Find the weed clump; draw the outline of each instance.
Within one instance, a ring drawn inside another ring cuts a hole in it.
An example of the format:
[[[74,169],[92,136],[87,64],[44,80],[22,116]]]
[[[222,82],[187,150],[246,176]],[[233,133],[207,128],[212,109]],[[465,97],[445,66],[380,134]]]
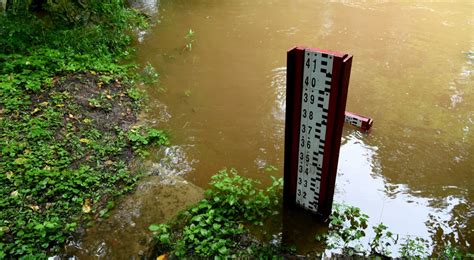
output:
[[[199,257],[222,256],[236,256],[243,257],[247,256],[281,254],[284,249],[261,244],[251,236],[247,227],[254,225],[263,225],[262,221],[271,216],[277,214],[277,207],[281,206],[280,200],[282,185],[282,179],[273,179],[272,185],[265,189],[257,189],[253,180],[239,176],[235,170],[223,170],[211,178],[211,188],[206,191],[206,197],[196,205],[185,211],[171,224],[151,225],[150,230],[154,233],[155,245],[155,256],[166,252],[172,255],[180,257],[189,256]]]

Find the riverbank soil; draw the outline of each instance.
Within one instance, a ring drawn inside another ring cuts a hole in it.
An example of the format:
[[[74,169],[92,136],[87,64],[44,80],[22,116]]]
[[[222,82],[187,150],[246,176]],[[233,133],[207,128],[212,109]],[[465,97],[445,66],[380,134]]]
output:
[[[126,7],[122,1],[88,3],[80,6],[72,2],[48,3],[41,7],[35,4],[31,5],[25,1],[7,7],[7,11],[0,16],[0,132],[0,258],[17,258],[28,256],[35,258],[44,258],[55,254],[72,235],[82,234],[83,225],[92,225],[99,218],[107,217],[118,196],[133,189],[140,174],[131,165],[135,154],[145,155],[143,147],[150,144],[161,145],[168,143],[164,132],[144,126],[135,126],[143,98],[141,92],[135,88],[135,83],[139,78],[130,65],[118,64],[130,54],[131,30],[144,23],[143,17],[135,11]],[[41,10],[41,15],[36,14],[36,10]]]

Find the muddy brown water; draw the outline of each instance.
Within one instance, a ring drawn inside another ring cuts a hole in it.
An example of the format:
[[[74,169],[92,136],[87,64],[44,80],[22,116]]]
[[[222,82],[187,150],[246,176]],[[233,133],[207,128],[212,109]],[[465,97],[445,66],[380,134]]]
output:
[[[369,214],[372,225],[384,221],[396,234],[420,236],[434,242],[436,251],[447,241],[473,251],[474,206],[474,87],[472,74],[474,58],[474,5],[465,1],[449,3],[403,3],[347,1],[324,3],[309,0],[291,1],[263,0],[259,1],[239,0],[218,1],[211,0],[177,1],[162,1],[159,10],[161,23],[150,30],[138,47],[138,61],[142,64],[150,63],[162,74],[160,87],[148,87],[151,107],[146,117],[148,121],[171,131],[173,146],[167,150],[175,162],[161,162],[198,186],[205,187],[212,175],[223,167],[236,167],[242,174],[268,183],[267,165],[275,165],[279,170],[273,175],[283,176],[286,52],[294,44],[348,52],[354,55],[347,110],[374,118],[375,124],[370,134],[364,134],[349,126],[345,126],[343,137],[336,188],[336,201],[356,205]],[[184,38],[189,29],[196,31],[191,51],[183,50],[186,42]]]
[[[150,106],[143,118],[145,122],[170,131],[173,145],[154,154],[151,159],[167,174],[178,175],[203,188],[207,187],[210,177],[224,167],[234,167],[243,175],[269,183],[269,175],[282,176],[284,147],[286,51],[295,44],[347,52],[354,55],[347,107],[348,111],[372,117],[375,123],[370,133],[365,134],[350,126],[345,126],[338,169],[335,200],[359,207],[370,216],[371,226],[383,222],[395,233],[405,236],[419,236],[433,243],[430,249],[439,252],[448,242],[473,252],[474,234],[474,86],[473,82],[474,42],[474,5],[465,1],[437,3],[339,1],[328,3],[306,0],[291,1],[287,0],[192,0],[161,1],[155,10],[160,23],[141,36],[136,60],[143,65],[150,63],[161,73],[160,84],[145,87],[150,97]],[[313,249],[312,234],[305,234],[295,239],[299,252]],[[191,52],[184,49],[189,28],[195,32]],[[274,165],[278,170],[270,173],[264,169]],[[302,227],[313,226],[307,221]]]

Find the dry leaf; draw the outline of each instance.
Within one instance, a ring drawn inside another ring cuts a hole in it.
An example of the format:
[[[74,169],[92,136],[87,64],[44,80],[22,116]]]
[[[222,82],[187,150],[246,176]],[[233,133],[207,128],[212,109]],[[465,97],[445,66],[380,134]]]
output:
[[[19,165],[23,164],[29,160],[26,158],[21,157],[19,158],[18,158],[14,160],[14,164],[21,164]]]
[[[158,255],[157,260],[164,260],[168,259],[168,254],[164,254],[159,256]]]
[[[29,205],[29,207],[35,211],[38,211],[39,210],[39,206],[37,205]]]
[[[82,211],[85,213],[90,213],[91,211],[91,204],[90,206],[91,202],[90,199],[85,199],[84,203],[82,207]]]
[[[83,143],[87,143],[88,144],[92,142],[90,140],[85,138],[81,138],[79,141]]]
[[[39,111],[41,110],[39,108],[35,108],[31,113],[32,115],[38,112]]]

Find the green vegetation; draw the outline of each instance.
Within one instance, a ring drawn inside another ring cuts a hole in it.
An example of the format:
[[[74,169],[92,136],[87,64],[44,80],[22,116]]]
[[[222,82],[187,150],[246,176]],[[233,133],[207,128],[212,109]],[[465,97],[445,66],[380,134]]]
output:
[[[196,257],[281,258],[295,256],[295,250],[292,246],[279,243],[263,242],[257,239],[250,230],[263,225],[263,222],[276,215],[278,209],[281,205],[281,197],[282,179],[273,179],[273,185],[263,190],[255,188],[256,182],[238,175],[235,170],[223,170],[211,178],[210,188],[206,191],[204,199],[178,215],[178,217],[166,224],[153,224],[148,227],[153,234],[154,240],[152,244],[152,257],[164,254],[174,257]],[[367,235],[369,217],[356,207],[336,203],[329,220],[328,233],[315,235],[316,241],[339,257],[391,257],[393,248],[398,248],[398,255],[411,258],[421,258],[430,256],[428,241],[418,237],[403,237],[399,243],[399,236],[389,231],[387,226],[381,223],[372,227],[374,234],[367,243],[363,242]],[[443,257],[453,258],[472,257],[472,254],[466,254],[453,247],[448,247],[443,254]],[[322,252],[310,252],[307,257],[321,257]]]
[[[339,250],[344,256],[376,256],[391,257],[390,249],[398,242],[399,236],[389,231],[387,226],[381,223],[372,227],[375,235],[366,246],[361,240],[366,237],[366,230],[368,226],[369,217],[365,214],[361,212],[359,208],[351,206],[339,204],[335,204],[333,211],[330,217],[329,230],[327,234],[320,234],[316,236],[315,240],[325,244],[326,248]],[[428,256],[428,246],[422,243],[423,239],[417,238],[416,240],[412,240],[413,246],[403,251],[403,244],[399,254],[404,257],[412,256],[413,257],[419,257]],[[416,244],[417,250],[412,249]]]
[[[321,242],[325,245],[325,248],[341,252],[343,256],[386,257],[392,257],[391,249],[398,245],[398,255],[404,258],[425,258],[430,256],[430,245],[428,241],[419,237],[415,237],[405,236],[400,239],[400,235],[397,235],[388,230],[387,226],[381,223],[372,227],[375,236],[371,238],[366,246],[361,240],[366,237],[367,230],[369,217],[361,212],[359,208],[347,205],[335,204],[330,220],[328,233],[324,234],[320,234],[315,237],[316,241]],[[469,253],[463,253],[457,248],[448,246],[441,256],[445,258],[461,258],[472,257],[473,255]],[[440,257],[435,254],[430,257]]]
[[[268,172],[278,171],[278,168],[276,166],[272,165],[268,165],[265,167],[265,171]]]
[[[158,72],[155,69],[149,62],[144,68],[142,72],[142,81],[146,84],[154,84],[158,82],[159,76]]]
[[[423,257],[427,255],[428,254],[427,250],[428,246],[429,246],[427,241],[422,238],[418,237],[413,238],[407,237],[406,237],[401,245],[400,252],[401,255],[405,257]]]
[[[195,31],[194,31],[191,29],[189,29],[188,32],[185,37],[184,36],[186,42],[185,45],[184,50],[191,51],[192,51],[192,46],[195,41]]]
[[[185,90],[184,92],[184,96],[186,97],[190,97],[192,95],[192,91],[188,89],[189,90]]]
[[[0,135],[0,258],[16,258],[27,255],[41,258],[53,254],[80,225],[99,217],[106,217],[109,210],[113,208],[113,198],[131,189],[139,175],[131,171],[129,164],[135,152],[143,154],[142,147],[151,144],[163,145],[167,143],[166,135],[161,131],[144,127],[133,127],[144,95],[132,86],[138,75],[132,71],[132,66],[117,63],[132,53],[129,47],[132,29],[146,25],[144,18],[119,0],[97,1],[55,1],[51,0],[41,6],[31,1],[10,1],[6,13],[0,15]],[[36,15],[32,10],[39,11],[42,15]]]
[[[166,252],[179,257],[188,256],[199,257],[222,256],[237,256],[241,257],[250,256],[255,257],[267,255],[280,255],[290,249],[267,245],[262,245],[249,234],[248,226],[263,225],[262,221],[271,216],[277,214],[277,209],[281,206],[280,201],[282,185],[282,179],[273,179],[273,185],[263,190],[255,188],[256,182],[238,175],[235,170],[222,170],[211,179],[211,188],[206,191],[206,197],[196,205],[181,213],[177,219],[169,224],[151,225],[150,229],[154,234],[156,246],[156,254],[161,254]]]
[[[330,232],[327,238],[327,244],[328,248],[334,248],[341,246],[344,254],[352,255],[359,252],[363,251],[362,245],[360,243],[360,239],[366,235],[365,230],[368,226],[368,215],[361,213],[360,209],[355,207],[349,207],[342,205],[336,204],[330,218]],[[322,239],[317,236],[318,241]]]
[[[447,245],[443,252],[443,255],[440,257],[447,259],[470,259],[474,258],[474,254],[472,253],[466,253],[462,251],[458,248],[451,245]],[[416,250],[417,250],[416,246],[415,249]]]

